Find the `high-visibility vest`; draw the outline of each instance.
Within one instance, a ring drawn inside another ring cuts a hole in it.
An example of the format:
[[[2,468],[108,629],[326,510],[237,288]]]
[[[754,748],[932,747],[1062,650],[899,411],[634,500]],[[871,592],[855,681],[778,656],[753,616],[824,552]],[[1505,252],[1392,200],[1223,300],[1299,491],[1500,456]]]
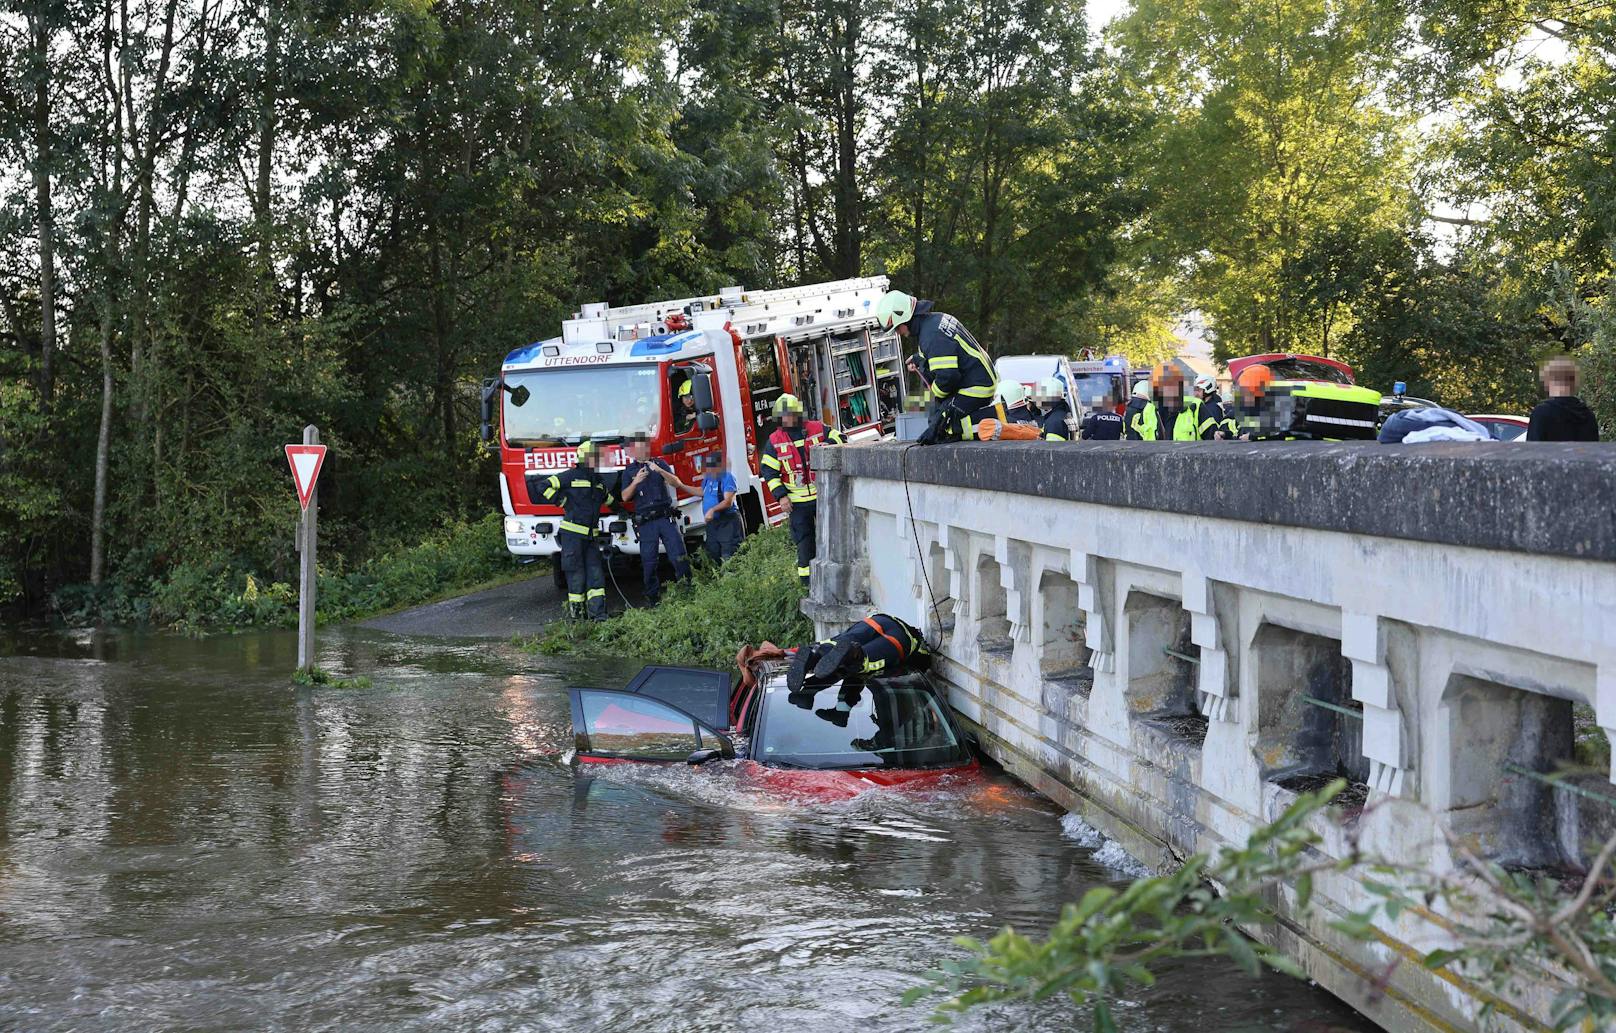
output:
[[[822,421],[808,420],[802,424],[803,436],[800,442],[792,438],[784,426],[777,428],[767,439],[773,453],[763,455],[761,463],[766,473],[766,482],[771,493],[783,484],[792,503],[817,500],[816,476],[808,461],[808,453],[816,445],[827,439],[838,442],[842,435],[833,431],[828,431]]]
[[[1201,400],[1196,398],[1185,399],[1184,407],[1175,418],[1172,436],[1173,441],[1189,441],[1200,440],[1200,416]]]
[[[1146,401],[1143,407],[1132,416],[1130,428],[1142,440],[1158,440],[1158,432],[1159,428],[1158,411],[1154,401]]]

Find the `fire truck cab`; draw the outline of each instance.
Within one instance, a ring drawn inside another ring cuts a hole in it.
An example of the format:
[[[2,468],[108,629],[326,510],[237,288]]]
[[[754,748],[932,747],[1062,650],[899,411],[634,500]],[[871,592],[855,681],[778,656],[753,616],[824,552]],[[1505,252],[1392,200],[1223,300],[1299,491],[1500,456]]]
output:
[[[702,457],[717,449],[736,482],[739,508],[749,531],[783,518],[759,474],[759,453],[773,427],[772,403],[784,391],[800,397],[808,417],[838,428],[852,440],[878,436],[903,408],[906,376],[899,337],[875,330],[873,307],[888,285],[884,276],[758,292],[729,287],[713,295],[616,308],[600,303],[586,305],[562,326],[562,335],[512,350],[483,389],[483,435],[500,453],[499,489],[508,551],[522,560],[556,554],[560,510],[542,500],[544,479],[573,465],[576,446],[588,439],[602,447],[601,475],[617,496],[630,436],[646,434],[653,456],[666,460],[685,484],[700,483]],[[637,555],[640,549],[631,520],[621,513],[603,512],[598,523],[616,552]],[[689,538],[701,535],[704,523],[700,496],[677,499],[680,522]]]

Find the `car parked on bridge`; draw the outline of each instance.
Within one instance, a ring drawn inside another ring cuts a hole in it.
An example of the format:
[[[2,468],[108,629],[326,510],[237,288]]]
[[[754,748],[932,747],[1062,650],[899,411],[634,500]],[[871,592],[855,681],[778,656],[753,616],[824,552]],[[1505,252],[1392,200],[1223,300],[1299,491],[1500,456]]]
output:
[[[846,797],[874,786],[928,787],[980,773],[972,743],[956,723],[944,694],[924,673],[909,672],[892,676],[805,685],[799,693],[790,691],[783,663],[757,666],[754,680],[732,693],[730,674],[712,669],[653,666],[644,667],[623,689],[570,688],[575,764],[739,762],[733,767],[766,789],[818,798]]]
[[[1503,414],[1483,414],[1481,415],[1469,415],[1467,418],[1485,427],[1493,439],[1499,441],[1523,441],[1530,423],[1527,417]]]

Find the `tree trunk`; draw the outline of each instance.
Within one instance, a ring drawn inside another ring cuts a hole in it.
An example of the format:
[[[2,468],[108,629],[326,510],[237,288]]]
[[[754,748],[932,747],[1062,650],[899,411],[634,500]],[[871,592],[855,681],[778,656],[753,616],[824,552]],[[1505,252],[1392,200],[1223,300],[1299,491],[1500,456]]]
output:
[[[54,390],[54,354],[56,342],[56,296],[55,252],[51,166],[52,162],[49,33],[44,10],[44,0],[35,4],[30,22],[31,56],[34,63],[34,86],[32,102],[33,132],[36,152],[33,172],[37,225],[41,317],[39,389],[42,410],[48,415],[52,406]]]
[[[277,0],[268,0],[265,6],[265,54],[259,101],[257,168],[253,199],[258,248],[257,260],[258,276],[253,322],[255,336],[262,326],[272,272],[271,246],[272,226],[272,189],[273,153],[278,125],[277,111],[279,80],[280,12]]]
[[[110,455],[110,431],[113,414],[114,381],[112,355],[112,341],[114,321],[112,292],[109,284],[104,292],[100,334],[100,352],[102,375],[101,408],[94,467],[94,494],[91,527],[90,582],[97,587],[103,583],[105,572],[105,516]]]

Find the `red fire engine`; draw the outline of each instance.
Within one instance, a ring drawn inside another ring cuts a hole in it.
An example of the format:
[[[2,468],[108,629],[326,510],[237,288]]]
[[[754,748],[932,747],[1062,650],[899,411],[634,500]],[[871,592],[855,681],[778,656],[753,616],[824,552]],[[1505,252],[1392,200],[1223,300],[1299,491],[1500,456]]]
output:
[[[782,519],[759,474],[759,450],[767,436],[773,401],[784,391],[800,397],[808,417],[840,428],[851,440],[875,436],[890,428],[903,406],[906,380],[900,337],[875,330],[874,304],[887,289],[886,277],[871,277],[756,293],[730,287],[712,295],[617,308],[600,303],[586,305],[563,325],[560,336],[515,349],[504,358],[500,376],[484,382],[483,437],[498,444],[501,461],[499,485],[508,551],[523,559],[556,554],[560,509],[537,502],[541,479],[572,465],[577,444],[587,439],[602,445],[602,470],[610,487],[625,464],[625,443],[632,434],[647,434],[653,455],[666,459],[685,483],[699,483],[701,456],[722,449],[748,530]],[[638,555],[639,547],[631,521],[603,512],[599,522],[617,552]],[[699,497],[680,499],[680,521],[689,536],[701,534],[703,519]]]

